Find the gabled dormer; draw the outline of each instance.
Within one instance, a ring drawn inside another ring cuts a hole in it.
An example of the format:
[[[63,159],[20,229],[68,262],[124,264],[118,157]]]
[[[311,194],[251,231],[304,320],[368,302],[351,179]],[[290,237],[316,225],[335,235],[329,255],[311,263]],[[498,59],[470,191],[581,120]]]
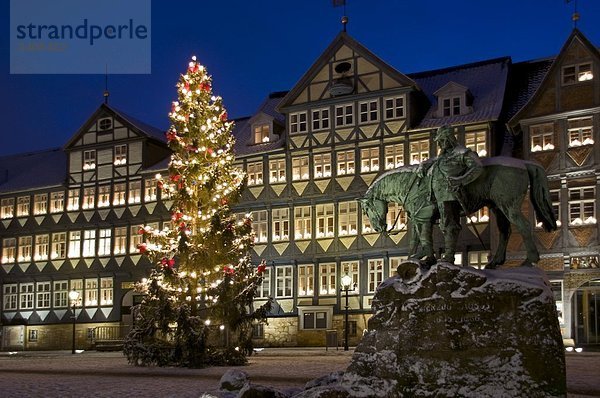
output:
[[[441,118],[446,117],[464,115],[472,112],[473,110],[472,106],[473,96],[467,87],[453,81],[450,81],[434,93],[434,95],[437,99],[438,108],[437,109],[437,117]]]
[[[279,141],[280,137],[284,130],[284,125],[278,120],[271,115],[264,112],[260,112],[249,119],[249,121],[251,136],[249,142],[248,140],[249,145],[256,145]]]

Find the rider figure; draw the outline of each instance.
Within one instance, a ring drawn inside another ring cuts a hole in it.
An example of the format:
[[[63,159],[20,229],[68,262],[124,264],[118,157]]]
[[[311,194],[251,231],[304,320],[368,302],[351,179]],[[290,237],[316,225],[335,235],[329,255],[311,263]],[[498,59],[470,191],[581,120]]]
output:
[[[427,173],[431,175],[431,190],[438,205],[440,216],[440,228],[444,236],[445,251],[442,259],[450,263],[454,263],[457,239],[461,229],[460,218],[460,213],[464,206],[462,190],[463,186],[475,180],[482,173],[482,164],[477,154],[459,143],[453,133],[453,129],[448,126],[443,126],[438,129],[434,140],[438,145],[440,149],[439,155],[422,163],[419,167],[418,174],[422,176]]]

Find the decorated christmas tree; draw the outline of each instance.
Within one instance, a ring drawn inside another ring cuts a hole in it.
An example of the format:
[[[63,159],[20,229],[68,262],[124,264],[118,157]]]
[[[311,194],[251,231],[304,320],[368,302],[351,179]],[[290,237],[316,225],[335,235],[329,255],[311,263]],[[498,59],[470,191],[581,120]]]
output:
[[[245,173],[233,166],[233,123],[229,121],[221,98],[212,94],[211,78],[204,67],[193,57],[186,72],[177,83],[178,101],[174,102],[170,114],[171,126],[167,133],[168,144],[172,151],[168,177],[157,175],[158,185],[162,190],[163,197],[172,199],[171,226],[160,230],[144,227],[140,229],[146,241],[138,247],[155,265],[148,279],[137,284],[136,289],[146,295],[136,312],[135,324],[125,341],[124,352],[130,362],[139,365],[176,365],[194,367],[223,364],[243,364],[251,351],[252,323],[264,321],[271,302],[257,309],[253,309],[253,299],[262,280],[265,264],[253,266],[249,253],[253,240],[250,216],[235,216],[228,207],[238,198],[245,183]]]

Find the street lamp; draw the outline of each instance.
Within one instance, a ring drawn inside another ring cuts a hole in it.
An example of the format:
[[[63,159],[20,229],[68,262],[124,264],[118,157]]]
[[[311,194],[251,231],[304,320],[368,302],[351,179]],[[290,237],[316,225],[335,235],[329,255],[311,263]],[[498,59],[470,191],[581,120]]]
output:
[[[345,292],[345,314],[344,337],[344,351],[348,351],[349,326],[348,313],[349,307],[349,303],[348,298],[349,290],[354,290],[354,287],[352,283],[353,281],[352,277],[347,274],[341,277],[341,291]]]
[[[79,292],[73,290],[69,292],[69,297],[71,304],[72,317],[73,321],[72,326],[72,354],[75,354],[76,340],[76,317],[75,308],[80,296]]]

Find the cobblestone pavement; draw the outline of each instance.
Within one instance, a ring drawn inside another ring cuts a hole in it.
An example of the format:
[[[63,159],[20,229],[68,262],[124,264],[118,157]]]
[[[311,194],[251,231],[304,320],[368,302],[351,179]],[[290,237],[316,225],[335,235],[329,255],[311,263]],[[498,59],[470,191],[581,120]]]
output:
[[[218,386],[218,381],[227,368],[219,367],[204,369],[162,368],[146,368],[129,366],[120,352],[102,353],[91,351],[73,355],[68,352],[20,352],[14,355],[0,352],[0,397],[199,397],[203,392],[213,390]],[[249,374],[252,382],[282,389],[295,387],[302,388],[307,381],[334,371],[345,369],[349,362],[352,352],[307,348],[292,349],[266,349],[258,355],[250,358],[249,365],[241,368]],[[600,353],[587,353],[573,354],[567,353],[567,374],[569,398],[600,397]]]

